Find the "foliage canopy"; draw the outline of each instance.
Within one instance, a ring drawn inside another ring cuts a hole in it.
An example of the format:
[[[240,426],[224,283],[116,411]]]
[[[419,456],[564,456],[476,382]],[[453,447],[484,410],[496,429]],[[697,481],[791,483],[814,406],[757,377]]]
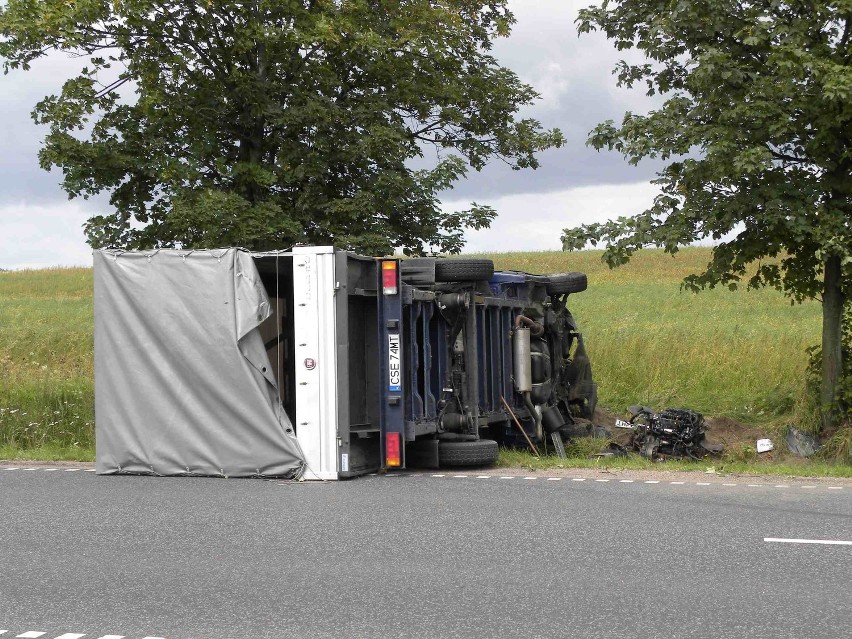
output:
[[[661,192],[650,209],[630,218],[564,230],[564,247],[569,250],[600,242],[606,243],[605,258],[612,267],[625,262],[642,246],[658,246],[673,254],[682,245],[707,237],[719,241],[704,272],[688,277],[685,284],[695,290],[721,284],[735,288],[755,262],[757,267],[747,280],[749,286],[771,285],[782,289],[795,299],[822,298],[824,314],[824,370],[823,403],[831,400],[840,366],[840,332],[842,307],[849,294],[852,267],[852,0],[606,0],[579,13],[578,32],[602,31],[621,50],[636,49],[643,61],[622,61],[615,70],[619,87],[643,86],[651,96],[660,95],[661,106],[645,115],[626,113],[620,126],[608,120],[590,133],[589,144],[598,149],[618,150],[633,164],[650,157],[669,161],[656,180]]]
[[[563,143],[559,130],[545,130],[534,119],[515,119],[518,109],[535,101],[537,93],[490,55],[493,39],[508,35],[514,18],[504,1],[446,0],[277,0],[185,2],[174,0],[10,0],[0,12],[0,51],[6,70],[24,67],[54,49],[84,58],[82,73],[65,81],[60,93],[40,101],[32,115],[50,129],[39,157],[43,168],[61,167],[64,187],[71,197],[108,193],[114,212],[91,218],[86,229],[91,245],[128,247],[241,245],[253,249],[281,248],[297,242],[330,243],[375,254],[399,248],[416,253],[424,243],[442,251],[458,251],[465,228],[487,226],[495,211],[474,203],[469,210],[442,214],[437,196],[473,167],[478,170],[493,157],[519,168],[537,167],[536,152]],[[434,148],[437,159],[428,169],[422,155]]]

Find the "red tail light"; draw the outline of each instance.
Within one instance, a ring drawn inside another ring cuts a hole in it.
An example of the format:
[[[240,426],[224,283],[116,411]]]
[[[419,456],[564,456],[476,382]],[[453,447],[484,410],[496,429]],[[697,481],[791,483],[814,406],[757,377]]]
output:
[[[386,463],[387,467],[401,467],[401,440],[400,433],[396,432],[392,432],[390,433],[386,433]]]
[[[382,277],[383,291],[384,295],[395,295],[398,293],[397,278],[397,262],[389,260],[387,261],[382,261]]]

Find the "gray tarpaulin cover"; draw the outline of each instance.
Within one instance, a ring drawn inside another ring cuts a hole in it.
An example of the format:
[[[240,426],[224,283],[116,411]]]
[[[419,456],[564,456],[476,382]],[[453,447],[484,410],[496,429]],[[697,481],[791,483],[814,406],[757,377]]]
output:
[[[300,476],[305,460],[287,416],[279,404],[275,378],[257,326],[271,314],[269,301],[250,253],[236,248],[213,251],[164,250],[144,252],[96,251],[94,255],[95,289],[95,388],[97,472],[104,474],[124,472],[167,475]]]

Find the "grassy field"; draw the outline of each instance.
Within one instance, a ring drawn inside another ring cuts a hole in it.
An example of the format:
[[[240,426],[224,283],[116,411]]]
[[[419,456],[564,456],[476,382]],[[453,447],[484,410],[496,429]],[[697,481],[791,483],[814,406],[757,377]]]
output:
[[[91,269],[47,269],[47,270],[0,273],[0,458],[13,458],[24,453],[30,459],[93,459],[94,439],[93,430],[94,418],[92,276]]]
[[[712,416],[724,416],[771,431],[789,423],[810,427],[811,416],[805,408],[803,374],[806,361],[805,348],[819,341],[820,313],[817,303],[793,305],[774,290],[731,292],[724,288],[695,294],[679,290],[683,276],[701,269],[709,259],[709,248],[691,248],[672,257],[655,250],[638,254],[629,265],[611,271],[600,262],[600,252],[489,254],[498,268],[536,272],[585,271],[589,278],[589,291],[572,296],[568,303],[584,332],[599,387],[601,405],[620,415],[628,404],[642,403],[659,409],[670,406],[690,407]],[[47,270],[0,273],[0,458],[61,459],[91,459],[93,455],[93,358],[92,275],[90,269],[51,269]]]

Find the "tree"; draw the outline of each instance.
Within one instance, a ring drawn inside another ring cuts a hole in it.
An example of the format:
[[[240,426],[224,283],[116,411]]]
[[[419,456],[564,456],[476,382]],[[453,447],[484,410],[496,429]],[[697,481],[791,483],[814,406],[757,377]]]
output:
[[[487,226],[496,212],[475,203],[466,211],[443,214],[437,196],[472,168],[479,170],[494,157],[518,169],[538,166],[535,152],[564,143],[559,130],[544,130],[536,120],[514,118],[520,108],[536,101],[537,93],[489,55],[494,38],[507,36],[514,21],[505,1],[446,0],[276,0],[185,2],[174,0],[10,0],[0,12],[0,51],[6,70],[29,67],[34,60],[56,49],[85,59],[83,71],[37,105],[32,116],[50,129],[39,157],[42,168],[60,167],[69,198],[108,192],[114,212],[90,218],[85,230],[92,246],[148,247],[241,245],[253,249],[282,248],[297,242],[328,243],[377,254],[400,248],[415,253],[425,244],[442,251],[458,252],[465,228]],[[433,168],[415,168],[427,149],[436,150]]]
[[[621,152],[631,164],[650,157],[669,161],[655,182],[662,190],[651,208],[633,217],[566,230],[562,239],[568,251],[599,242],[607,244],[604,256],[611,267],[624,263],[640,247],[655,246],[674,254],[680,246],[705,237],[719,241],[704,272],[687,278],[684,285],[695,290],[721,285],[775,286],[796,300],[821,298],[823,315],[821,395],[824,427],[835,422],[834,402],[841,366],[841,319],[845,301],[849,299],[852,274],[852,6],[851,0],[625,0],[608,1],[580,12],[577,24],[581,34],[600,29],[620,50],[635,49],[645,58],[638,62],[621,61],[615,70],[618,86],[644,85],[649,95],[662,95],[662,106],[644,115],[626,113],[620,127],[608,120],[591,131],[589,145]]]

